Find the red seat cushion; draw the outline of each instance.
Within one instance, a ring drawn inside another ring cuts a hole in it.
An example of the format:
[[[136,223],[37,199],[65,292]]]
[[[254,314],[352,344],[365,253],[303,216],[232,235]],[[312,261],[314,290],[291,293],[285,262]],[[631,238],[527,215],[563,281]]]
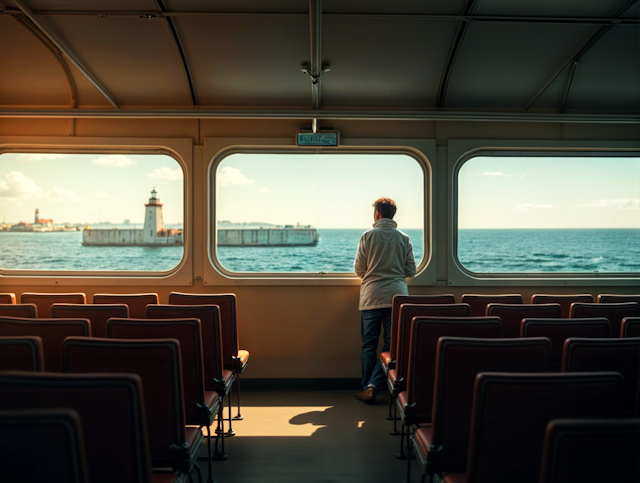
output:
[[[450,473],[444,477],[444,483],[466,483],[467,481],[467,473]]]
[[[388,366],[391,360],[389,351],[385,352],[382,352],[380,355],[380,361],[386,366]]]
[[[415,439],[417,444],[419,445],[420,449],[425,456],[428,452],[428,448],[432,441],[432,426],[423,426],[415,431]]]

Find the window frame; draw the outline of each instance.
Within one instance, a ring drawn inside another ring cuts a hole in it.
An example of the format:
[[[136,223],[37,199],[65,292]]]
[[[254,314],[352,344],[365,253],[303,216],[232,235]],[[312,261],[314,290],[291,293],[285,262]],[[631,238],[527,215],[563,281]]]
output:
[[[639,143],[629,142],[554,141],[456,140],[449,142],[448,163],[448,175],[450,190],[449,203],[449,228],[448,233],[450,241],[448,261],[448,286],[489,286],[493,285],[534,286],[563,286],[569,284],[573,286],[614,286],[637,285],[640,276],[640,272],[609,272],[605,273],[595,272],[494,272],[484,273],[474,272],[466,268],[458,258],[458,178],[461,167],[473,158],[481,156],[507,156],[540,157],[555,156],[578,157],[640,157]]]
[[[206,249],[204,253],[209,258],[204,263],[203,277],[205,285],[227,285],[231,284],[257,285],[360,285],[360,280],[354,273],[334,272],[320,272],[316,273],[304,272],[291,273],[273,272],[257,272],[253,273],[233,272],[225,268],[215,255],[215,237],[213,229],[217,223],[214,202],[216,194],[216,175],[219,164],[228,156],[239,153],[307,153],[328,154],[332,153],[349,154],[399,154],[411,156],[419,165],[423,171],[424,209],[424,238],[423,259],[417,268],[418,272],[416,277],[407,280],[408,285],[436,285],[435,264],[431,262],[435,258],[432,225],[432,205],[435,195],[432,181],[436,149],[434,140],[372,139],[342,138],[340,147],[306,147],[296,146],[295,139],[279,138],[205,138],[204,159],[207,198]]]
[[[54,286],[77,285],[79,281],[88,286],[106,285],[111,279],[120,286],[134,286],[143,283],[154,286],[175,285],[179,286],[192,285],[192,256],[190,248],[191,236],[191,182],[188,175],[189,167],[193,165],[193,143],[191,139],[131,138],[78,138],[15,136],[0,136],[0,154],[13,153],[116,154],[160,154],[169,156],[174,159],[183,172],[183,257],[177,265],[169,270],[156,272],[139,270],[123,271],[106,270],[102,271],[90,270],[36,270],[0,269],[0,282],[4,281],[13,283],[17,285],[27,283],[31,285]]]

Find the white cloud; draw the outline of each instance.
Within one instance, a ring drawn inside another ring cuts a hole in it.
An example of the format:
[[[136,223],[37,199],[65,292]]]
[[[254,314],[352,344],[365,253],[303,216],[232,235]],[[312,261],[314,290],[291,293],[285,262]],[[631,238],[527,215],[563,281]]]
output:
[[[217,175],[217,179],[218,183],[222,186],[235,185],[246,185],[254,183],[254,180],[246,177],[238,168],[230,167],[223,167]]]
[[[600,200],[587,204],[577,204],[573,205],[574,207],[597,208],[615,208],[619,210],[640,210],[640,199],[621,198],[623,199],[604,199]]]
[[[44,194],[44,198],[50,201],[59,201],[80,202],[81,200],[71,189],[60,187],[55,187],[48,191]]]
[[[161,179],[173,181],[177,181],[182,180],[183,176],[182,169],[178,168],[174,170],[167,167],[163,167],[154,170],[148,174],[149,177],[157,179]]]
[[[111,197],[109,194],[103,191],[98,190],[95,194],[96,197],[102,199],[110,199]]]
[[[7,174],[4,180],[0,180],[0,197],[17,200],[20,199],[39,199],[42,195],[42,189],[35,184],[32,180],[20,172],[13,171]]]
[[[125,166],[136,164],[136,161],[131,159],[124,155],[109,155],[100,157],[92,161],[93,164],[115,167],[127,167]]]
[[[500,177],[507,177],[514,176],[511,174],[506,174],[502,172],[488,172],[488,171],[480,174],[480,176]]]
[[[17,159],[21,161],[32,161],[51,160],[63,158],[65,156],[64,154],[42,153],[25,153],[18,155]]]
[[[517,206],[512,210],[515,211],[529,211],[539,209],[548,209],[553,208],[553,204],[541,204],[531,203],[527,203],[525,204],[521,204]]]
[[[259,191],[260,193],[271,194],[272,192],[269,188],[265,187],[261,187]]]

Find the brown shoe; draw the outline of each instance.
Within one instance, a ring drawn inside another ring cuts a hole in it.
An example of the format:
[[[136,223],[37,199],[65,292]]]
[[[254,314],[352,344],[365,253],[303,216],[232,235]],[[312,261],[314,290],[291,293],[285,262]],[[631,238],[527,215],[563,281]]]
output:
[[[375,400],[377,395],[377,391],[375,387],[369,387],[365,390],[357,391],[355,394],[355,398],[365,403],[371,404],[375,403]]]

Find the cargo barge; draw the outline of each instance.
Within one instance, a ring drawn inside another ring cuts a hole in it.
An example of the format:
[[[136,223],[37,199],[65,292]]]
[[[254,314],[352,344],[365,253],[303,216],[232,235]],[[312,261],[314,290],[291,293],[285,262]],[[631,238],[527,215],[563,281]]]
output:
[[[217,246],[252,247],[275,247],[316,246],[320,238],[315,228],[307,227],[295,227],[288,225],[289,226],[274,228],[219,228],[217,232]]]

